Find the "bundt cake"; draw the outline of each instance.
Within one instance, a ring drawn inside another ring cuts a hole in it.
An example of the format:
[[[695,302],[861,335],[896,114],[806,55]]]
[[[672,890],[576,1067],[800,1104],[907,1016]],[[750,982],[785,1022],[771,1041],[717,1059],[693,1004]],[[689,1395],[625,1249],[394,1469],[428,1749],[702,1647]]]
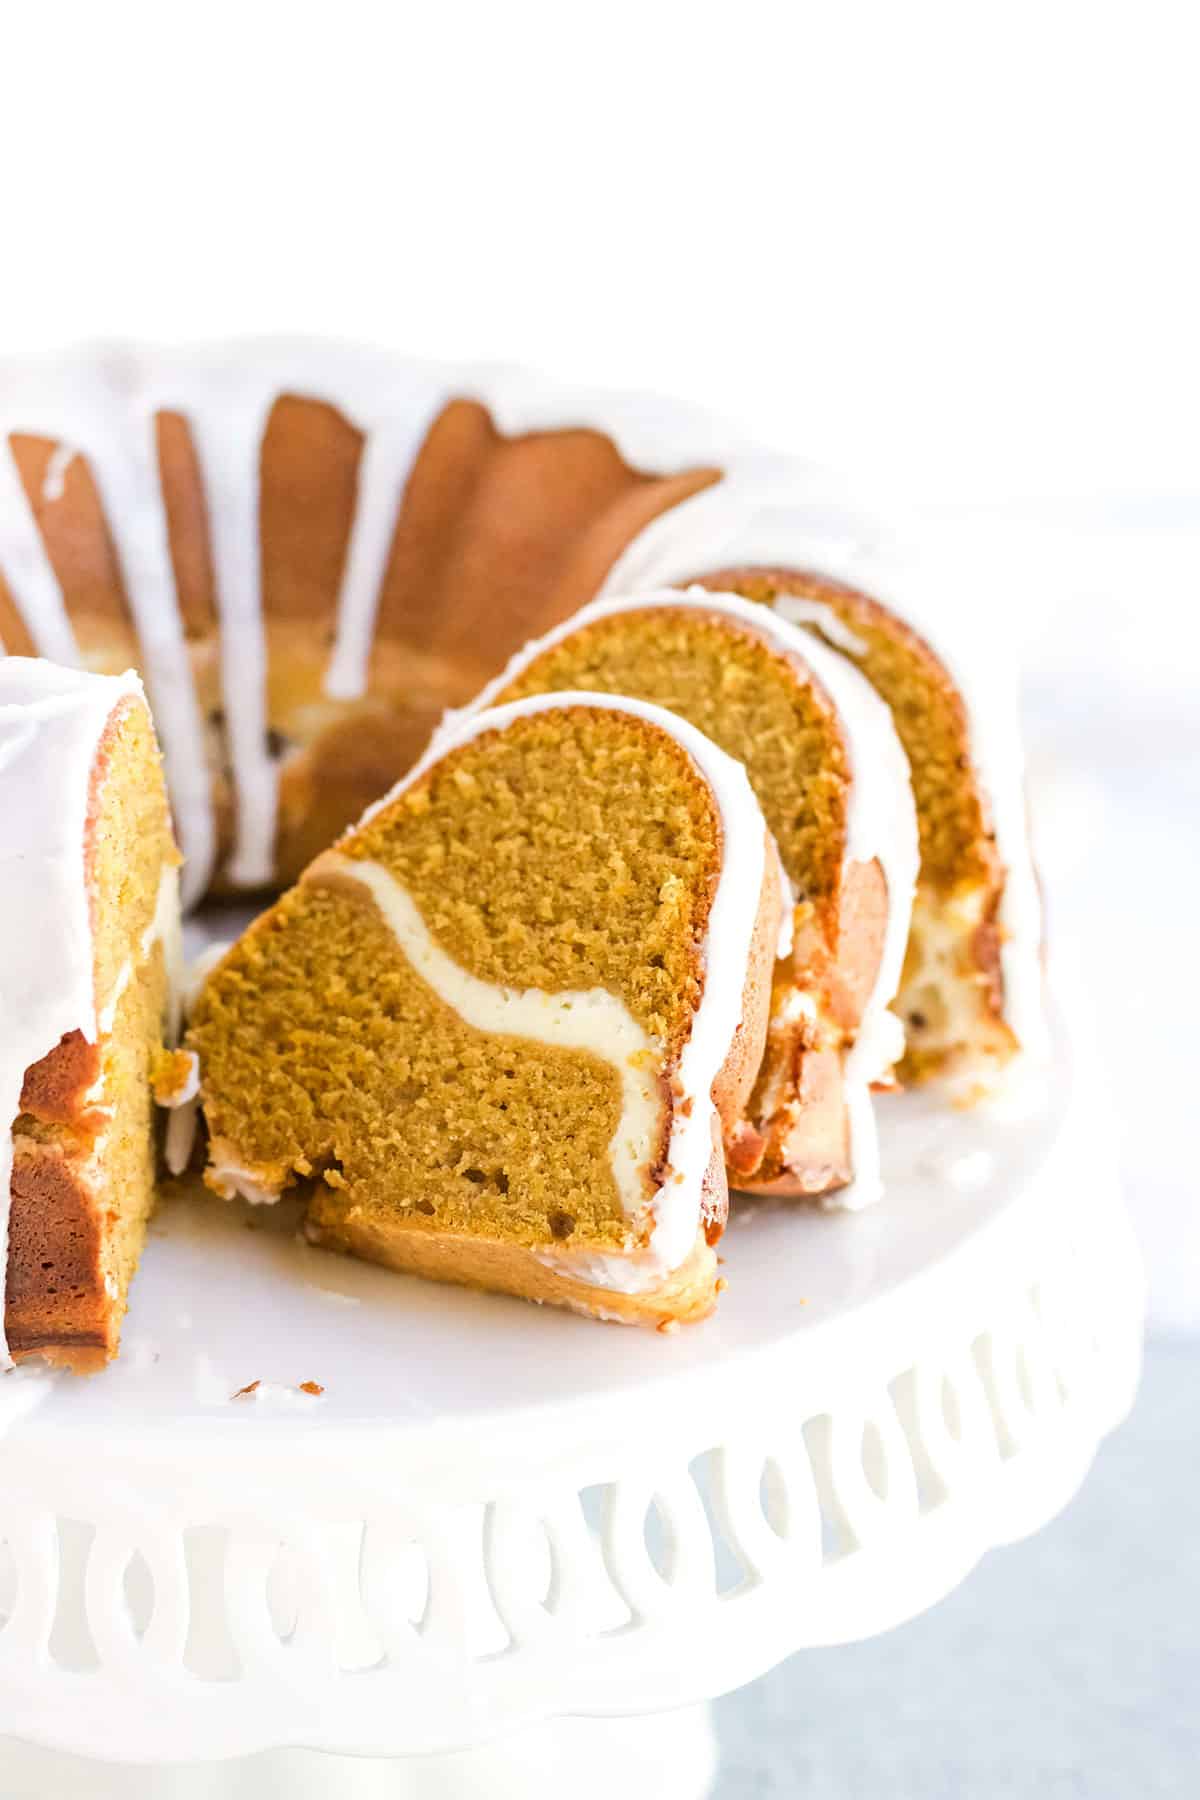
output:
[[[851,665],[778,615],[741,598],[693,589],[595,603],[517,655],[479,697],[479,708],[562,689],[625,694],[666,707],[703,732],[745,767],[779,851],[793,906],[775,970],[767,1051],[728,1157],[731,1178],[740,1189],[816,1196],[854,1184],[843,1200],[865,1205],[880,1193],[879,1159],[869,1087],[887,1082],[903,1048],[903,1030],[888,1008],[900,983],[917,868],[917,833],[908,769],[886,705]],[[450,737],[461,715],[446,722]]]
[[[154,1198],[156,1151],[152,1079],[174,1086],[170,1062],[179,926],[178,865],[155,735],[139,680],[64,670],[28,657],[0,658],[0,1105],[4,1362],[35,1357],[87,1372],[115,1356],[126,1299]]]
[[[618,1321],[666,1325],[707,1313],[719,1286],[714,1251],[728,1204],[721,1137],[735,1141],[762,1054],[781,911],[777,872],[762,814],[741,767],[685,722],[656,707],[601,694],[535,696],[467,720],[258,920],[206,980],[189,1032],[209,1133],[207,1181],[219,1194],[269,1202],[296,1184],[307,1194],[306,1231],[313,1242],[427,1276],[550,1302]]]
[[[974,1099],[1019,1057],[1043,1050],[1039,900],[1027,846],[1015,690],[973,569],[965,576],[926,547],[914,558],[809,468],[732,444],[720,426],[656,399],[565,392],[509,370],[425,366],[339,346],[270,342],[182,352],[114,348],[0,364],[0,649],[12,657],[11,782],[25,765],[23,708],[87,717],[98,719],[92,753],[72,734],[46,760],[116,843],[141,793],[126,875],[140,897],[112,912],[119,967],[136,969],[110,1022],[99,960],[83,1004],[85,948],[103,950],[120,856],[60,859],[46,916],[74,946],[66,981],[38,1003],[73,1015],[44,1043],[15,932],[0,1004],[30,1018],[2,1046],[16,1084],[8,1318],[16,1355],[44,1348],[78,1364],[110,1354],[149,1196],[150,1120],[141,1059],[163,1104],[186,1102],[198,1084],[193,1052],[157,1055],[160,956],[145,897],[171,859],[151,728],[130,667],[144,680],[160,737],[187,899],[302,880],[223,968],[197,1018],[197,1042],[244,1005],[251,1037],[267,1028],[250,989],[289,920],[336,904],[346,945],[365,932],[398,957],[378,905],[349,902],[325,847],[411,767],[444,710],[570,684],[617,735],[635,728],[605,698],[620,690],[679,711],[673,754],[701,767],[695,727],[745,762],[779,845],[792,943],[770,986],[766,1052],[749,1069],[747,1024],[738,1037],[737,1075],[718,1086],[725,1155],[734,1181],[771,1191],[832,1192],[852,1174],[854,1202],[877,1189],[867,1083],[884,1078],[904,1027],[903,1081],[939,1076],[958,1098]],[[493,1286],[514,1257],[521,1286],[565,1259],[597,1306],[602,1290],[578,1274],[590,1258],[617,1255],[624,1273],[648,1255],[648,1214],[616,1228],[594,1193],[552,1244],[478,1241],[463,1222],[488,1212],[490,1160],[460,1144],[430,1225],[406,1200],[390,1214],[377,1195],[351,1220],[343,1153],[266,1138],[234,1059],[242,1114],[210,1078],[218,1181],[239,1165],[312,1181],[311,1232],[413,1266],[444,1261]],[[394,802],[403,818],[455,756],[484,757],[490,733],[456,747],[451,733]],[[697,1310],[712,1267],[701,1258],[668,1301],[646,1289],[634,1309],[661,1318]],[[696,583],[709,597],[657,602],[642,623],[579,607]],[[22,794],[0,848],[20,856],[21,832],[75,832],[74,815],[35,820]],[[98,1198],[133,1145],[121,1206],[107,1223]],[[914,798],[920,858],[904,967],[896,973],[909,900]],[[530,834],[515,831],[495,866],[473,868],[481,895]],[[604,965],[596,920],[578,941],[581,972]],[[59,1194],[22,1225],[22,1182]],[[55,1101],[24,1072],[52,1052]],[[173,1168],[185,1157],[185,1106],[168,1131]],[[585,729],[559,696],[546,719],[565,716],[564,743]],[[494,677],[533,638],[545,667],[521,657],[501,684]],[[451,1203],[470,1169],[476,1213]],[[92,893],[89,939],[77,915],[80,891]],[[668,727],[639,714],[638,743]],[[575,926],[552,908],[537,930]]]

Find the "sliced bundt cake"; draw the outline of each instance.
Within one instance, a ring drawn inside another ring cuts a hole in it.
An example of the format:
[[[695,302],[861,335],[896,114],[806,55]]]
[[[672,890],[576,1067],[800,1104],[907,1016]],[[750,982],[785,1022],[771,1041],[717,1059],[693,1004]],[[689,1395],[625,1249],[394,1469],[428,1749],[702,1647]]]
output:
[[[864,1205],[879,1193],[878,1151],[868,1088],[886,1080],[903,1047],[903,1033],[888,1007],[899,984],[917,864],[916,827],[907,768],[886,708],[856,671],[792,625],[741,598],[695,591],[652,594],[589,606],[556,632],[528,646],[480,696],[479,707],[562,689],[626,694],[670,708],[743,764],[779,850],[792,904],[775,971],[767,1052],[729,1152],[730,1177],[739,1188],[799,1195],[823,1195],[854,1180],[851,1203]]]
[[[0,817],[0,1194],[3,1198],[3,1325],[10,1359],[37,1357],[86,1372],[115,1356],[127,1295],[154,1199],[155,1130],[152,1078],[164,1078],[163,1051],[173,1038],[173,989],[179,930],[178,868],[157,745],[140,684],[134,676],[108,677],[65,670],[32,658],[0,658]]]
[[[616,1320],[658,1324],[705,1314],[716,1296],[715,1242],[727,1209],[721,1131],[735,1134],[762,1055],[779,918],[777,871],[761,813],[741,768],[684,722],[655,708],[605,696],[550,695],[472,718],[257,921],[205,982],[190,1030],[210,1136],[207,1181],[219,1194],[269,1202],[299,1183],[308,1191],[307,1233],[314,1242],[428,1276],[548,1301]]]

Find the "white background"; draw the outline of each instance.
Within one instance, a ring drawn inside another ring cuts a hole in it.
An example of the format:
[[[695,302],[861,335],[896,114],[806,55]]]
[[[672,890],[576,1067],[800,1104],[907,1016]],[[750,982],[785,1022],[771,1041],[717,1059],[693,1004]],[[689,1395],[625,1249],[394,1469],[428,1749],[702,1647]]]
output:
[[[18,4],[0,2],[0,346],[51,345],[92,335],[189,336],[287,328],[366,337],[416,352],[523,360],[573,378],[674,391],[723,411],[764,439],[834,464],[976,541],[1010,577],[1012,624],[1026,643],[1031,756],[1055,939],[1085,959],[1132,1194],[1152,1264],[1158,1322],[1200,1328],[1200,1195],[1196,1181],[1197,855],[1200,536],[1197,10],[1189,4],[780,3],[426,4]]]

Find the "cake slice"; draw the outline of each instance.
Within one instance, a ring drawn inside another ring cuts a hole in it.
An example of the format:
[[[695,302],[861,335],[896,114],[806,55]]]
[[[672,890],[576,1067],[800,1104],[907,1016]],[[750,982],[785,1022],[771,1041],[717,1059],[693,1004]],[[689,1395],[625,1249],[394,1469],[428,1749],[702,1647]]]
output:
[[[706,588],[735,591],[772,608],[858,668],[888,704],[911,766],[920,837],[920,867],[909,945],[896,1011],[904,1022],[907,1048],[900,1072],[906,1085],[939,1076],[962,1104],[1005,1086],[1017,1060],[1027,1069],[1037,1067],[1047,1043],[1041,962],[1042,909],[1029,849],[1015,678],[1000,645],[985,641],[962,645],[966,608],[954,572],[924,562],[911,570],[901,558],[860,558],[849,565],[854,584],[814,570],[774,567],[731,567],[700,578]]]
[[[735,1130],[762,1056],[779,913],[776,865],[761,813],[742,770],[689,725],[655,708],[599,695],[536,698],[470,719],[253,925],[204,983],[189,1032],[209,1134],[208,1184],[220,1194],[270,1202],[297,1184],[307,1197],[306,1230],[312,1242],[427,1276],[566,1306],[606,1319],[660,1325],[705,1315],[718,1291],[715,1252],[728,1205],[721,1132]]]
[[[903,1050],[903,1030],[888,1008],[900,983],[917,863],[917,833],[907,765],[884,703],[853,667],[791,624],[742,598],[697,590],[654,593],[590,605],[559,629],[525,648],[476,702],[480,707],[564,688],[626,694],[667,707],[699,729],[743,764],[779,850],[791,900],[774,975],[770,1027],[764,1059],[738,1128],[727,1136],[730,1176],[738,1188],[805,1197],[841,1190],[844,1203],[864,1205],[880,1194],[878,1149],[869,1088],[891,1080],[891,1068]]]
[[[110,677],[64,669],[29,657],[0,658],[0,1034],[0,1193],[2,1197],[5,1361],[36,1358],[88,1373],[116,1355],[122,1319],[153,1203],[156,1148],[152,1079],[173,1028],[173,988],[179,941],[178,869],[158,748],[140,683],[133,675]]]

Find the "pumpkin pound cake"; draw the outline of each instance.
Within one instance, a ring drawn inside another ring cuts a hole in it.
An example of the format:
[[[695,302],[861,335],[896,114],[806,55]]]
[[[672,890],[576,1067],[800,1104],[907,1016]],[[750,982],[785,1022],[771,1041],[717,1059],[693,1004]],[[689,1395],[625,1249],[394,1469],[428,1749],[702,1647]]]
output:
[[[722,1139],[739,1121],[763,1052],[780,912],[776,860],[745,772],[693,728],[657,708],[606,695],[542,695],[468,720],[246,932],[204,984],[190,1030],[209,1133],[208,1184],[220,1195],[269,1202],[300,1185],[310,1241],[430,1277],[558,1304],[613,1321],[660,1325],[707,1314],[717,1294],[715,1244],[728,1209]]]
[[[155,1192],[156,1129],[152,1081],[180,1086],[171,1053],[179,931],[179,872],[157,744],[140,683],[135,676],[109,677],[65,669],[29,657],[0,658],[0,916],[0,1177],[5,1363],[37,1357],[86,1373],[116,1355],[129,1284],[138,1261]]]

